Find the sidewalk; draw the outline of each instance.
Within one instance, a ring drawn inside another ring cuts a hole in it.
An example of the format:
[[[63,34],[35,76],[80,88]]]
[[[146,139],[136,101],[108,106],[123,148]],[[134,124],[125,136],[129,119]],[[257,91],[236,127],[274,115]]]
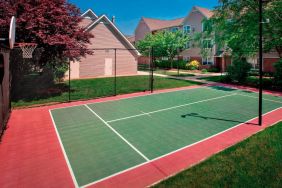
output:
[[[198,73],[192,73],[196,76],[179,77],[175,76],[171,76],[162,74],[154,73],[154,76],[164,77],[167,78],[171,78],[180,80],[184,80],[198,82],[205,84],[218,84],[218,83],[210,81],[204,80],[202,79],[204,78],[214,76],[221,76],[221,73],[208,73],[204,74]],[[149,73],[147,72],[142,71],[138,71],[138,75],[149,75]],[[180,72],[180,74],[183,73],[188,73],[186,72]]]

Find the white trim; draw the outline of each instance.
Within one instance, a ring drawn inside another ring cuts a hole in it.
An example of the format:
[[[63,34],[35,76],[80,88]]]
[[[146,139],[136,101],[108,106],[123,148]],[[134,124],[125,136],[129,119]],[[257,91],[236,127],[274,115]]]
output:
[[[116,24],[114,24],[110,21],[106,15],[103,15],[96,20],[89,26],[84,30],[87,31],[88,31],[94,26],[98,23],[100,23],[100,22],[103,18],[106,19],[106,20],[111,27],[114,28],[114,29],[122,38],[129,46],[130,48],[135,49],[136,49],[133,45],[115,25]],[[138,55],[136,56],[141,56],[141,55],[138,50],[132,50]]]
[[[113,128],[103,119],[93,110],[87,105],[83,105],[89,110],[98,118],[110,129],[118,136],[126,143],[134,150],[142,157],[147,161],[149,161],[149,159],[141,152],[134,146],[128,141],[120,134]]]
[[[51,112],[51,110],[49,110],[50,115],[52,120],[52,123],[54,127],[57,137],[59,141],[60,146],[61,148],[66,162],[72,178],[74,184],[76,188],[80,187],[79,186],[74,174],[73,170],[70,164],[70,162],[67,155],[62,142],[58,131],[54,120],[53,116]]]
[[[237,93],[233,93],[235,94],[226,95],[218,97],[208,99],[195,102],[185,104],[171,107],[158,110],[149,112],[143,113],[136,115],[126,117],[113,120],[107,121],[107,123],[110,123],[123,120],[130,119],[137,117],[148,115],[156,113],[165,111],[178,108],[186,106],[190,106],[191,105],[200,103],[214,100],[223,98],[231,96],[237,95]]]
[[[93,13],[93,15],[97,20],[98,17],[94,12],[92,9],[89,9],[80,16],[85,18],[85,15],[90,12],[92,15]]]
[[[188,148],[205,141],[217,136],[224,133],[236,128],[257,118],[258,117],[255,117],[251,119],[246,121],[243,123],[241,123],[223,131],[211,136],[199,141],[189,145],[183,147],[166,154],[158,157],[146,162],[140,164],[127,169],[111,175],[107,177],[101,179],[93,182],[86,185],[80,187],[87,187],[95,184],[108,179],[110,178],[126,172],[137,168],[144,165],[148,164],[157,160],[161,158],[163,158],[167,156],[175,153]],[[281,107],[273,110],[262,115],[264,116],[280,109],[282,109],[282,107]],[[231,147],[232,146],[228,146],[227,148]],[[272,124],[273,125],[277,123]],[[279,120],[278,122],[280,122]]]

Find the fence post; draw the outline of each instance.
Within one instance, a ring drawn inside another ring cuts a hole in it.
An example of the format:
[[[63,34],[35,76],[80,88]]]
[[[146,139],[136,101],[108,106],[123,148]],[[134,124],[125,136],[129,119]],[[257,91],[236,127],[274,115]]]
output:
[[[151,77],[150,82],[151,80],[150,88],[152,94],[154,90],[154,49],[155,48],[151,47],[151,67],[150,65],[151,69]]]
[[[69,88],[67,89],[69,89],[68,93],[69,95],[68,102],[72,101],[71,100],[71,80],[70,82],[71,76],[71,63],[69,58]]]
[[[114,74],[114,96],[118,95],[117,94],[117,49],[116,48],[114,49],[115,53],[115,58],[114,62],[115,66],[113,67],[115,67]]]

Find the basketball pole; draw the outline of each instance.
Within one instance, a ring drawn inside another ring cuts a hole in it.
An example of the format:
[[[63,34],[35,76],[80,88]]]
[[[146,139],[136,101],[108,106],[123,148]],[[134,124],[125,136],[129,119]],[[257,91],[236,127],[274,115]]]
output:
[[[263,0],[259,0],[259,124],[261,127],[263,122],[262,117],[262,94],[263,90],[262,86],[263,72],[262,68],[263,70],[263,18],[262,14],[263,8]]]

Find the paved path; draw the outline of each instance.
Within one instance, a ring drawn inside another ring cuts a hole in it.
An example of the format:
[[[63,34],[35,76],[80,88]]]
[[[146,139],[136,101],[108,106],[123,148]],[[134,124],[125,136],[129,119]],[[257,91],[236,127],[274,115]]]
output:
[[[195,75],[196,76],[179,77],[175,76],[171,76],[162,74],[154,73],[155,76],[170,78],[181,80],[185,80],[198,82],[206,84],[216,84],[216,82],[215,82],[204,80],[202,78],[214,76],[219,76],[222,74],[220,73],[208,73],[204,74],[198,73],[190,73]],[[138,74],[141,75],[149,75],[149,73],[148,72],[138,71]],[[186,73],[187,75],[187,72],[179,72],[182,73]]]

